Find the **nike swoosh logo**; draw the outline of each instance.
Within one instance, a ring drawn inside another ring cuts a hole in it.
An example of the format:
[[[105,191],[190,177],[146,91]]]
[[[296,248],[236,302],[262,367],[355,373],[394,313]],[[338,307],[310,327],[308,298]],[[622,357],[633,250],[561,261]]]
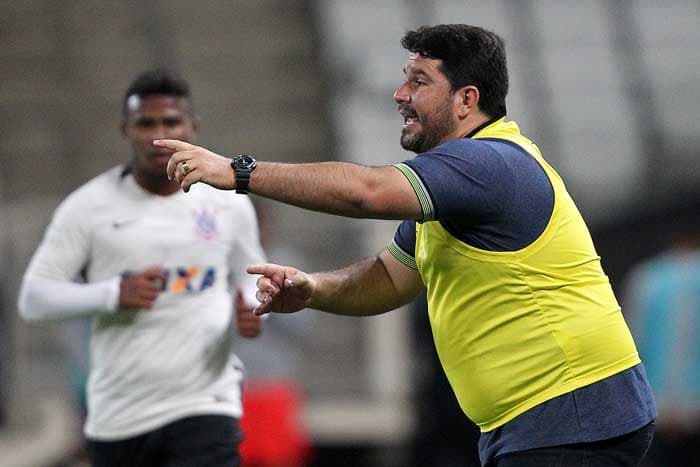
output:
[[[115,230],[119,230],[134,223],[138,221],[136,217],[131,219],[126,219],[113,221],[112,226]]]

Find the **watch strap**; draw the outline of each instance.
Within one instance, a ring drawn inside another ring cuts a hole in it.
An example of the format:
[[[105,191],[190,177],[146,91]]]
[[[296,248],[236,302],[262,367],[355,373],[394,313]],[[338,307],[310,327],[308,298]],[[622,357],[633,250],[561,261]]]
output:
[[[234,187],[237,194],[248,194],[249,192],[248,188],[252,172],[255,168],[255,160],[248,156],[244,156],[240,155],[233,158],[231,162],[231,166],[234,172],[236,186]],[[252,161],[244,161],[244,158],[252,159]]]
[[[235,170],[236,180],[236,193],[241,194],[249,194],[248,188],[250,180],[251,174],[251,170],[244,170],[238,169],[240,170]]]

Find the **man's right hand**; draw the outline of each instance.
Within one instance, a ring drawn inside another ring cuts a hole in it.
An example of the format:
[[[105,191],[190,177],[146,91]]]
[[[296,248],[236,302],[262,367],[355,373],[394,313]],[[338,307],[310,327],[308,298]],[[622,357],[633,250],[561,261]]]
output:
[[[230,159],[203,148],[184,141],[168,139],[153,140],[154,146],[170,149],[174,151],[167,165],[167,175],[170,180],[176,180],[184,191],[188,192],[192,184],[202,182],[217,188],[230,190],[235,188],[235,178]]]
[[[270,312],[281,313],[292,313],[305,308],[309,305],[311,297],[316,285],[311,276],[295,268],[273,264],[250,265],[246,271],[251,274],[258,274],[262,276],[257,281],[258,291],[255,296],[261,304],[255,308],[254,313],[259,316]]]
[[[136,273],[130,273],[122,276],[120,286],[119,309],[151,309],[161,290],[163,283],[166,279],[165,271],[160,267],[155,266]]]

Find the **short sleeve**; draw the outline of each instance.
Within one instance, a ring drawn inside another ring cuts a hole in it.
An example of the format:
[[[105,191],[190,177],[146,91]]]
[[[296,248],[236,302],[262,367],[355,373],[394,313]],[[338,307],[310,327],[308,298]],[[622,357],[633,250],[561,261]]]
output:
[[[392,242],[387,249],[398,261],[413,269],[417,269],[415,257],[416,225],[414,220],[406,220],[401,223],[397,229]]]
[[[477,218],[482,220],[497,216],[502,210],[504,202],[513,186],[513,174],[501,155],[486,144],[475,140],[461,139],[441,145],[431,151],[396,165],[408,179],[418,196],[423,212],[422,222],[451,217],[466,217]]]

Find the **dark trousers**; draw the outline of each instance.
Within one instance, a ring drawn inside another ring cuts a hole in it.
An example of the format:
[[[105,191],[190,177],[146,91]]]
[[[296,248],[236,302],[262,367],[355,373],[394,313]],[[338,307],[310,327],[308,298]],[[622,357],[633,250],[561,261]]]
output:
[[[231,416],[211,415],[186,417],[157,429],[135,437],[114,441],[88,440],[88,449],[92,467],[203,467],[207,466],[238,467],[240,463],[238,448],[241,437],[237,420]]]
[[[665,467],[674,466],[681,467],[700,466],[700,433],[677,430],[670,431],[666,427],[658,426],[653,443],[642,465],[645,467]]]
[[[596,442],[567,445],[516,452],[498,456],[488,467],[635,467],[639,466],[651,443],[654,433],[654,424],[652,423],[634,432],[618,437]]]

